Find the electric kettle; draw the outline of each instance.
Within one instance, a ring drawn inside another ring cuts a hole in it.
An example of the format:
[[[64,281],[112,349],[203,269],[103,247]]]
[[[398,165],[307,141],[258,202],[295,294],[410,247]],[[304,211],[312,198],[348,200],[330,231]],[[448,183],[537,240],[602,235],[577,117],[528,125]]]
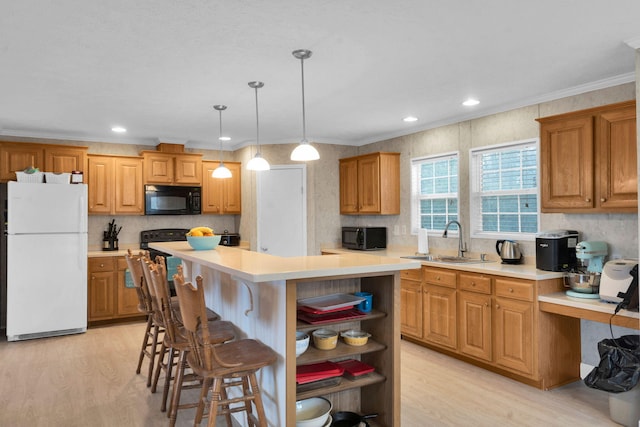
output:
[[[518,264],[522,262],[522,254],[519,247],[519,243],[509,240],[498,240],[496,243],[496,250],[497,254],[501,257],[502,262],[506,264]]]

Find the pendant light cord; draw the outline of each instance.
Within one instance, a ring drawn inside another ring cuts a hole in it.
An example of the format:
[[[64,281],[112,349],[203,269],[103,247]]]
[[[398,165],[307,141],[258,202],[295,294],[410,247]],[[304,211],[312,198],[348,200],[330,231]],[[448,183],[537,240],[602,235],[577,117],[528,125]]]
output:
[[[222,143],[222,111],[220,108],[219,113],[219,131],[220,157],[220,163],[222,166],[223,162]]]
[[[302,142],[305,143],[307,142],[306,135],[306,123],[305,100],[305,93],[304,70],[304,58],[300,58],[301,62],[301,67],[302,97],[302,117],[303,137]]]
[[[258,88],[256,85],[255,90],[255,97],[256,103],[255,101],[256,109],[256,138],[257,148],[256,155],[260,155],[259,131],[259,127],[258,108]]]

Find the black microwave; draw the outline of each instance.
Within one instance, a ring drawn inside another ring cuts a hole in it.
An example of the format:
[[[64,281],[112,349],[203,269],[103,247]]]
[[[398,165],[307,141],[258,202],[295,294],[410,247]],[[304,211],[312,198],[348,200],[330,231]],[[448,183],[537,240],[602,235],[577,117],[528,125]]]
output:
[[[342,247],[344,248],[360,250],[372,250],[385,249],[387,244],[387,227],[342,227]]]
[[[201,214],[201,187],[191,186],[146,185],[145,186],[145,215],[194,215]]]

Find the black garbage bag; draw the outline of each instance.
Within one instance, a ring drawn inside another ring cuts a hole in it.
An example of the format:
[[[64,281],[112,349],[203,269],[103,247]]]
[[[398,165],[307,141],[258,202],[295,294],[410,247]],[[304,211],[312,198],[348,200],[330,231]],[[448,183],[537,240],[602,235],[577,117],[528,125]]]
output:
[[[615,393],[625,392],[635,387],[638,383],[640,379],[640,335],[626,335],[616,339],[604,339],[598,343],[598,349],[601,359],[598,367],[596,367],[585,377],[584,382],[588,387]]]

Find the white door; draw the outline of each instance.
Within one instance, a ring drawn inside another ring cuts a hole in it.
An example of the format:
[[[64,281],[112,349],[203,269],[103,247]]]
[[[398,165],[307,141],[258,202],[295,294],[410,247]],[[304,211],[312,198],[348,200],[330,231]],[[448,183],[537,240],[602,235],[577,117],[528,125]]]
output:
[[[257,251],[283,257],[298,256],[303,256],[307,254],[306,223],[307,219],[306,210],[306,165],[284,165],[280,166],[272,166],[271,170],[259,172],[257,179]]]

